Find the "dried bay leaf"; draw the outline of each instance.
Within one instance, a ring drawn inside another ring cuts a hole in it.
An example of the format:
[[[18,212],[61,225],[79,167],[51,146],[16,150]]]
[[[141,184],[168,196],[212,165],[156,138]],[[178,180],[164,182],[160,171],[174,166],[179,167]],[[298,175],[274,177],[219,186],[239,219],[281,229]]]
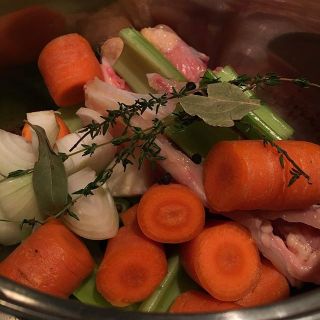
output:
[[[63,162],[60,156],[55,153],[51,148],[45,132],[43,128],[39,126],[29,124],[36,133],[39,141],[39,154],[38,161],[35,163],[33,175],[33,185],[40,211],[45,215],[54,215],[61,211],[68,203],[68,188],[67,177]]]
[[[234,120],[241,120],[246,114],[260,107],[260,100],[249,98],[244,93],[241,88],[238,87],[229,83],[216,83],[214,84],[209,84],[207,88],[208,96],[204,96],[192,95],[179,98],[179,102],[184,110],[184,111],[193,116],[197,116],[211,126],[230,127],[234,125]]]

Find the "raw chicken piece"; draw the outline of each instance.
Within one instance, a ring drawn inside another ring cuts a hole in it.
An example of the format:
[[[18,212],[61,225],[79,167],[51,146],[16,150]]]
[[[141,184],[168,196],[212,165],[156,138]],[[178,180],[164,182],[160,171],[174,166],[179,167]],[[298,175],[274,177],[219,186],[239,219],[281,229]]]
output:
[[[315,228],[320,229],[320,205],[315,205],[308,208],[310,209],[303,210],[281,211],[277,211],[263,212],[259,213],[259,217],[262,217],[269,220],[273,220],[280,219],[284,220],[288,222],[298,222],[311,226]]]
[[[189,186],[201,198],[204,203],[206,202],[202,179],[202,166],[196,164],[181,152],[174,148],[165,137],[161,136],[155,139],[155,143],[161,148],[161,155],[167,159],[159,161],[159,163],[166,171],[170,173],[175,180],[182,184]],[[91,81],[85,86],[86,106],[106,116],[107,110],[115,110],[119,108],[118,102],[122,102],[130,105],[138,98],[151,98],[146,95],[140,95],[117,89],[106,83],[96,78],[95,80]],[[145,128],[149,127],[155,117],[159,118],[169,114],[167,108],[172,112],[175,106],[174,100],[170,100],[171,106],[169,105],[161,109],[157,115],[154,111],[147,111],[141,116],[132,117],[131,124],[138,127]]]
[[[153,28],[145,28],[141,30],[142,35],[158,49],[189,81],[198,82],[207,68],[207,64],[210,58],[204,54],[197,51],[188,45],[169,27],[164,25],[159,25]]]
[[[249,229],[261,253],[273,263],[277,269],[285,275],[292,285],[298,286],[300,281],[320,284],[320,233],[317,229],[302,223],[292,223],[279,219],[272,222],[267,218],[267,214],[262,212],[258,213],[237,212],[225,214],[228,217],[240,223]],[[294,211],[292,220],[299,220],[305,222],[306,212],[301,211],[300,219],[297,212]],[[319,227],[319,221],[313,225]],[[287,218],[290,214],[289,212],[285,212]],[[312,221],[307,219],[309,224]],[[279,217],[282,215],[277,213]]]
[[[174,80],[170,80],[165,78],[159,74],[155,73],[148,73],[147,76],[148,82],[150,87],[153,89],[158,93],[172,93],[174,88],[178,91],[184,87],[186,83],[184,82],[179,82]]]
[[[103,77],[105,82],[117,88],[122,89],[129,91],[132,91],[124,79],[119,76],[113,69],[113,65],[121,54],[124,46],[123,40],[119,37],[113,37],[104,42],[101,48],[101,66]]]
[[[119,102],[124,103],[127,105],[133,105],[137,99],[144,99],[149,100],[151,95],[143,94],[138,94],[117,88],[96,78],[86,84],[85,88],[86,100],[86,106],[102,114],[106,114],[106,110],[117,110],[119,107]],[[155,118],[162,119],[172,113],[175,108],[176,102],[172,98],[165,107],[160,108],[158,114],[153,110],[146,110],[141,117],[149,122],[148,124],[150,127],[151,121]],[[160,96],[159,94],[154,96]]]
[[[110,66],[113,66],[114,64],[120,56],[123,50],[124,46],[123,40],[119,37],[114,37],[105,41],[101,47],[101,54],[104,59],[106,59]]]
[[[127,90],[129,91],[130,89],[129,87],[123,79],[118,75],[116,73],[112,67],[108,62],[106,58],[102,58],[101,68],[102,70],[103,77],[105,82],[117,88]]]

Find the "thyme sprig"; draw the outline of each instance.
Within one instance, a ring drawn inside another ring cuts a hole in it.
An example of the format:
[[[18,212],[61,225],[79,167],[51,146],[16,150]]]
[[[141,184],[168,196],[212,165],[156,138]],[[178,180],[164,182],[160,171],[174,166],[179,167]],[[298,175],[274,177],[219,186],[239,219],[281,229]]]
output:
[[[168,97],[166,93],[160,96],[156,96],[150,93],[150,99],[141,98],[136,100],[133,104],[129,105],[124,103],[118,103],[119,107],[117,110],[107,110],[108,114],[107,116],[100,116],[103,120],[101,123],[93,122],[88,125],[78,132],[83,133],[82,137],[78,140],[76,144],[68,151],[72,152],[89,134],[92,139],[101,134],[105,135],[110,127],[114,127],[119,118],[126,126],[124,132],[121,134],[124,135],[127,133],[128,129],[132,127],[130,122],[134,116],[139,116],[143,115],[145,111],[149,110],[154,111],[158,114],[160,107],[165,107],[168,101]],[[113,141],[116,143],[116,140]]]
[[[62,210],[56,214],[47,218],[48,219],[43,220],[39,220],[35,218],[31,218],[29,219],[25,218],[20,222],[12,220],[6,219],[0,219],[0,222],[13,223],[19,223],[21,229],[25,226],[23,225],[28,225],[34,228],[37,224],[42,225],[49,221],[52,217],[57,219],[64,215],[67,215],[79,221],[79,217],[75,213],[70,210],[71,206],[81,197],[77,197],[77,198],[69,202],[67,206]]]
[[[124,170],[126,170],[127,166],[133,164],[133,160],[137,160],[139,169],[140,169],[145,160],[153,161],[162,160],[165,158],[159,154],[161,150],[155,141],[159,134],[163,134],[166,126],[163,122],[157,119],[153,119],[153,126],[144,130],[138,127],[132,127],[133,133],[129,136],[125,137],[123,141],[128,142],[127,146],[119,150],[116,154],[112,165],[98,174],[94,181],[91,182],[85,187],[73,193],[86,196],[92,195],[94,190],[102,186],[111,176],[116,166],[120,164],[123,166]],[[137,150],[139,150],[139,155],[136,159]]]
[[[100,123],[92,122],[78,132],[83,134],[80,139],[70,149],[70,154],[59,153],[60,158],[65,161],[70,157],[80,153],[84,156],[92,156],[97,149],[109,144],[116,146],[127,144],[121,151],[116,154],[115,165],[120,163],[125,167],[133,162],[129,159],[134,157],[135,149],[140,148],[142,153],[138,160],[140,167],[144,159],[160,159],[160,148],[155,144],[155,139],[158,134],[163,133],[166,127],[173,124],[178,131],[182,129],[199,119],[195,116],[191,116],[184,111],[179,109],[173,113],[174,123],[170,122],[156,120],[151,127],[144,130],[140,128],[131,125],[131,121],[134,116],[141,116],[145,111],[149,110],[153,111],[157,114],[160,108],[165,107],[170,99],[179,98],[189,95],[195,94],[206,95],[206,91],[209,84],[222,82],[212,71],[208,70],[200,81],[198,88],[194,82],[188,82],[179,91],[172,87],[172,93],[168,94],[157,95],[149,94],[150,99],[140,98],[130,105],[120,102],[118,110],[107,110],[108,116],[101,116],[102,120]],[[303,88],[315,87],[320,88],[319,84],[313,83],[302,77],[294,79],[290,78],[282,77],[274,73],[268,73],[264,75],[249,76],[247,75],[240,75],[235,79],[228,82],[247,90],[254,89],[258,87],[279,85],[283,82],[290,82]],[[121,135],[110,140],[102,144],[81,144],[87,136],[94,138],[100,134],[105,135],[109,128],[114,126],[120,120],[125,126]],[[32,173],[33,169],[26,170],[17,170],[8,174],[7,176],[0,180],[0,183],[11,177],[18,177],[27,174]],[[293,165],[292,174],[295,179],[292,183],[301,176],[305,176],[302,170]],[[101,182],[108,180],[112,174],[114,167],[111,167],[101,174]],[[82,149],[72,152],[80,144]],[[285,153],[281,152],[284,158]]]
[[[288,153],[288,152],[279,146],[275,141],[264,138],[263,142],[266,147],[269,143],[269,145],[275,148],[277,152],[280,156],[279,157],[279,161],[282,168],[286,167],[285,166],[284,158],[286,158],[289,163],[291,163],[292,167],[289,171],[291,175],[291,177],[288,183],[288,187],[289,187],[298,180],[301,176],[305,178],[307,180],[308,184],[312,184],[310,176],[294,161]]]
[[[252,77],[245,74],[244,75],[240,75],[235,79],[228,82],[244,88],[246,90],[251,90],[265,86],[276,86],[282,84],[280,83],[288,82],[292,83],[302,88],[308,88],[313,87],[320,88],[320,85],[312,82],[303,77],[297,78],[292,78],[282,77],[274,73],[267,73],[264,75],[257,75]]]

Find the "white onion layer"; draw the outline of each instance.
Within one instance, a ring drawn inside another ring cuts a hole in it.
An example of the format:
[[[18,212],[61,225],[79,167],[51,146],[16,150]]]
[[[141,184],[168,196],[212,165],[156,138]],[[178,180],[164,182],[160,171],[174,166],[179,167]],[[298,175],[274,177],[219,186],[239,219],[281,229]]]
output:
[[[84,196],[77,200],[70,210],[78,216],[79,220],[67,215],[65,215],[63,219],[66,225],[75,233],[82,237],[93,240],[100,240],[112,238],[117,234],[119,226],[119,218],[115,203],[108,189],[101,187],[92,192],[95,194],[84,197]],[[84,187],[95,178],[95,172],[89,168],[85,168],[69,176],[68,181],[68,190],[70,194]],[[72,195],[74,199],[78,195]]]
[[[116,149],[112,144],[107,144],[107,145],[97,148],[92,156],[89,155],[83,156],[83,152],[79,153],[68,158],[64,163],[67,174],[69,175],[78,171],[87,166],[93,169],[98,172],[104,169],[112,160],[114,156]],[[56,141],[56,148],[59,152],[63,153],[70,154],[70,150],[77,142],[81,138],[82,134],[76,132],[67,135],[60,139]],[[99,135],[93,139],[88,134],[83,140],[72,152],[76,152],[83,149],[82,144],[88,145],[92,145],[94,143],[98,145],[108,142],[112,139],[112,136],[108,133],[105,135]]]
[[[43,217],[39,211],[32,183],[32,175],[30,174],[24,176],[8,179],[0,183],[0,219],[12,221],[8,222],[0,221],[0,244],[7,245],[15,244],[21,241],[26,235],[26,229],[31,232],[31,228],[24,227],[22,230],[19,224],[25,219],[30,219],[43,220]]]
[[[106,183],[113,197],[127,197],[141,195],[151,186],[152,182],[150,176],[150,168],[144,164],[139,170],[137,163],[133,163],[132,165],[128,165],[125,171],[121,164],[116,165],[111,176]]]
[[[42,127],[45,131],[49,142],[51,147],[55,144],[57,136],[59,132],[59,127],[56,120],[55,113],[53,110],[47,110],[43,111],[39,111],[35,112],[27,113],[27,119],[31,124],[36,125]],[[38,140],[37,136],[34,131],[33,129],[32,132],[32,144],[35,151],[39,150],[38,149]]]
[[[26,142],[24,138],[18,135],[8,132],[4,130],[0,129],[0,175],[7,176],[11,172],[22,169],[32,169],[37,158],[35,152],[34,152],[30,143]]]

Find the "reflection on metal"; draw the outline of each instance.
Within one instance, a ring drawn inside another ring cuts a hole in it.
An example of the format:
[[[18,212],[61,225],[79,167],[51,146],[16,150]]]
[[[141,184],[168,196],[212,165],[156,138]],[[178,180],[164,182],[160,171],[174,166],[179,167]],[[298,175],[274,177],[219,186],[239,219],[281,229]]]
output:
[[[13,316],[7,315],[5,314],[0,311],[0,320],[19,320],[19,319]]]

